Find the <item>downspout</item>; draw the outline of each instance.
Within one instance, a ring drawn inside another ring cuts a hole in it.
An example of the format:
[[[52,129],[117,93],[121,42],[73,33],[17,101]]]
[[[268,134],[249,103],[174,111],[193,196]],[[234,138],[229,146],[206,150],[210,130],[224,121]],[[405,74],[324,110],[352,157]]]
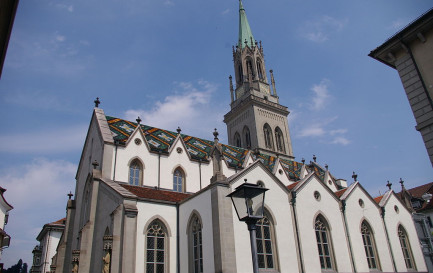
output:
[[[388,229],[387,231],[387,227],[385,223],[384,216],[385,218],[385,207],[381,207],[381,216],[383,225],[384,225],[386,236],[388,248],[391,255],[392,260],[393,264],[393,268],[394,272],[397,272],[396,267],[395,260],[390,243]]]
[[[347,224],[347,219],[345,211],[346,207],[346,203],[345,200],[342,200],[341,203],[342,205],[341,210],[343,215],[344,223],[344,227],[346,232],[346,236],[349,247],[349,252],[352,264],[353,270],[355,272],[357,272],[355,263],[353,255],[353,251],[351,243],[349,230]]]
[[[179,203],[176,203],[176,232],[177,230],[176,239],[176,259],[177,269],[177,273],[180,273],[180,245],[179,226],[180,226],[179,219]]]
[[[161,152],[162,151],[158,150],[158,191],[160,188],[160,164]]]
[[[119,142],[116,140],[114,141],[115,149],[115,153],[114,164],[113,177],[113,181],[115,181],[116,168],[117,164],[117,151]]]
[[[200,187],[200,191],[202,188],[202,181],[201,166],[201,159],[199,159],[199,175]]]
[[[290,203],[294,217],[295,226],[296,238],[298,253],[300,264],[301,273],[305,273],[303,261],[301,248],[299,235],[299,231],[297,219],[296,208],[296,192],[294,191],[291,192],[292,199]]]

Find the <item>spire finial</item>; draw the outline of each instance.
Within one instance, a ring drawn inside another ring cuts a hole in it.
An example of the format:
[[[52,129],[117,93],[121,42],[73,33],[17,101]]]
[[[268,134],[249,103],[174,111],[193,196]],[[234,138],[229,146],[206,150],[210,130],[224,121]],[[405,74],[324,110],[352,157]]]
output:
[[[138,116],[136,120],[137,123],[140,124],[142,120],[140,120],[142,119]]]
[[[386,185],[389,189],[390,190],[391,190],[392,182],[391,184],[389,180],[388,180]]]
[[[315,163],[317,158],[316,155],[313,155],[313,160]]]
[[[328,170],[328,166],[329,168],[328,164],[325,164],[325,169]]]
[[[99,97],[98,97],[94,100],[95,106],[95,108],[99,108],[98,107],[100,103]]]
[[[305,158],[302,158],[301,162],[304,164],[305,164]]]
[[[353,170],[353,174],[352,177],[354,180],[355,183],[357,180],[357,176],[358,176]]]
[[[401,185],[402,189],[406,188],[405,187],[404,184],[404,180],[403,182],[402,178],[400,178],[399,182]]]
[[[229,78],[230,94],[231,99],[231,103],[233,103],[234,99],[234,91],[232,79],[232,77],[230,74]]]
[[[71,191],[69,191],[71,192],[66,195],[70,198],[69,199],[70,201],[73,195]]]
[[[178,128],[176,130],[179,135],[181,133],[181,129],[178,125]]]
[[[218,136],[219,134],[216,128],[215,128],[213,133],[214,137],[214,142],[217,143],[218,143],[218,139],[219,141]]]
[[[274,76],[273,74],[273,70],[271,69],[270,71],[271,81],[273,93],[273,97],[274,95],[276,98],[277,94],[275,84]]]

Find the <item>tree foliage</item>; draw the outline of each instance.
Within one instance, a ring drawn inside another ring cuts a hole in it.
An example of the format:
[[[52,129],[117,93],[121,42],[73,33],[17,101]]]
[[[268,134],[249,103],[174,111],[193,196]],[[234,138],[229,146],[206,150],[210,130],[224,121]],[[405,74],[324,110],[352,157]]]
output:
[[[7,269],[3,269],[2,272],[3,273],[27,273],[28,268],[27,263],[23,263],[22,259],[18,259],[20,260],[14,265]]]

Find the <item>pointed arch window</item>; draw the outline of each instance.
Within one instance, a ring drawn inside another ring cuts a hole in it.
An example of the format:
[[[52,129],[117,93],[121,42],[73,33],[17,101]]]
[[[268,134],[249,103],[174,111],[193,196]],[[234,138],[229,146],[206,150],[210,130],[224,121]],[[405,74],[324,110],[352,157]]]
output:
[[[241,138],[238,132],[236,132],[234,136],[235,144],[235,146],[239,147],[243,147],[241,145]]]
[[[264,125],[263,132],[264,130],[265,147],[269,149],[273,149],[272,131],[272,130],[268,124],[267,123]]]
[[[335,268],[334,264],[332,247],[331,240],[328,223],[326,221],[320,214],[316,219],[315,224],[315,231],[318,250],[321,268],[324,270],[334,270]]]
[[[202,224],[198,216],[194,215],[191,221],[189,234],[190,258],[190,268],[193,268],[189,272],[199,273],[203,273],[203,252],[202,247],[203,249],[202,236]]]
[[[406,266],[407,269],[416,269],[415,266],[413,256],[408,238],[408,236],[406,231],[401,224],[398,228],[398,235],[404,259]]]
[[[275,135],[277,151],[285,153],[284,141],[283,134],[280,128],[278,127],[276,127],[275,131]]]
[[[154,220],[148,227],[146,233],[146,273],[163,273],[167,271],[166,268],[168,249],[167,231],[166,228],[162,222],[158,220]]]
[[[136,159],[132,161],[129,167],[129,184],[137,186],[142,185],[143,169],[141,162],[137,159]]]
[[[369,268],[370,269],[380,269],[379,263],[376,246],[373,233],[371,228],[369,224],[365,221],[361,224],[361,233],[363,241],[364,248]]]
[[[238,84],[242,83],[244,80],[243,70],[242,65],[240,62],[237,67],[238,69]]]
[[[246,125],[243,130],[243,133],[245,141],[244,144],[245,142],[245,148],[251,148],[251,140],[250,131],[248,127]]]
[[[248,78],[251,78],[251,80],[254,80],[255,75],[253,66],[253,62],[251,58],[247,58],[246,63],[247,68],[247,72]]]
[[[185,190],[185,177],[184,173],[180,167],[176,169],[173,174],[173,191],[180,192],[184,192]]]
[[[265,211],[264,217],[256,223],[257,227],[256,232],[257,254],[259,267],[261,269],[276,269],[276,264],[275,237],[273,225],[270,216]]]
[[[264,79],[262,65],[260,59],[258,59],[256,60],[257,66],[257,71],[259,79],[262,80]]]

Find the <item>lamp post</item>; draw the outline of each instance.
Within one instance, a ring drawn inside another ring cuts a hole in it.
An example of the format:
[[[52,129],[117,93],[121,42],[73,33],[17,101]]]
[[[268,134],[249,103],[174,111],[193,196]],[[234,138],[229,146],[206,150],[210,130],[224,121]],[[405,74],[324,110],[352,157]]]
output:
[[[256,242],[256,225],[257,221],[263,218],[263,213],[265,192],[269,189],[267,189],[257,185],[246,182],[236,188],[234,192],[230,193],[227,197],[230,197],[232,201],[236,211],[238,217],[240,221],[246,222],[248,229],[250,233],[250,239],[252,255],[253,269],[253,273],[258,273],[257,247]]]

